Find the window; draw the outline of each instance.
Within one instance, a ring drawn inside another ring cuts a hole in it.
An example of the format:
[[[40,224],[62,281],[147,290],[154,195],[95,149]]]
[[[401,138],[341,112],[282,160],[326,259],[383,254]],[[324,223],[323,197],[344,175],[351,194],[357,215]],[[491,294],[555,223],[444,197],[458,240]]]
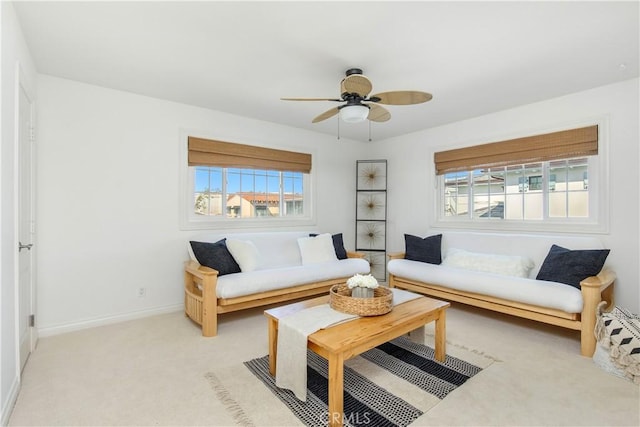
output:
[[[588,186],[588,176],[605,176],[598,171],[604,167],[598,149],[598,126],[583,128],[435,153],[436,172],[439,176],[439,197],[437,221],[441,225],[452,224],[483,228],[543,230],[568,230],[572,225],[583,231],[602,229],[608,203],[603,203],[604,195],[597,191],[597,186]]]
[[[448,218],[479,219],[537,220],[549,218],[589,218],[589,192],[584,186],[584,176],[588,169],[588,158],[564,160],[489,168],[470,171],[448,173],[443,175],[444,201],[443,216]],[[545,180],[550,184],[546,187]]]
[[[270,217],[286,216],[291,217],[304,216],[304,178],[302,172],[289,172],[266,170],[212,167],[208,166],[194,166],[193,171],[194,175],[193,194],[194,198],[193,211],[194,215],[233,218]]]
[[[542,176],[538,175],[539,176],[531,176],[527,177],[528,183],[528,189],[531,190],[542,190]]]
[[[184,203],[182,217],[183,228],[190,229],[247,226],[247,220],[253,225],[276,225],[306,224],[312,222],[311,184],[311,154],[285,151],[192,137],[187,137],[186,164],[183,168],[185,190],[183,199]]]

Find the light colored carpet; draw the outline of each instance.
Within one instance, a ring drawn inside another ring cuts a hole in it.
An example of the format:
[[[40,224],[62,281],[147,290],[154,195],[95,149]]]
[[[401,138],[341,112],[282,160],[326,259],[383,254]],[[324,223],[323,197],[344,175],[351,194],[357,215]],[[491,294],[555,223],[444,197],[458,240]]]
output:
[[[267,325],[261,309],[223,315],[216,338],[202,338],[199,329],[179,312],[41,339],[24,372],[22,388],[9,423],[13,426],[28,425],[212,425],[223,426],[246,425],[299,425],[298,421],[284,405],[273,404],[268,390],[254,394],[240,393],[244,379],[253,380],[242,362],[267,354]],[[601,370],[590,359],[579,356],[579,333],[477,309],[457,305],[447,311],[447,338],[451,352],[458,348],[493,357],[495,362],[457,389],[416,421],[413,425],[604,426],[640,426],[640,395],[638,386]],[[225,400],[211,385],[229,383]],[[218,378],[212,382],[204,375],[212,371]],[[238,403],[235,412],[228,409],[233,402]],[[433,333],[432,327],[427,327],[427,334]]]

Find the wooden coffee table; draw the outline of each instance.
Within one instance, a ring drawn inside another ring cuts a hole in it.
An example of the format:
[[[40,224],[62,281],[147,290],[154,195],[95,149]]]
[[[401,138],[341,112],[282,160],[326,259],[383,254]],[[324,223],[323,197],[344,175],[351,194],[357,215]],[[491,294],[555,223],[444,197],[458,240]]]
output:
[[[391,312],[382,316],[361,317],[323,329],[309,335],[307,345],[309,349],[328,360],[328,409],[330,426],[341,426],[343,422],[343,402],[344,361],[356,356],[379,345],[424,326],[431,321],[435,321],[435,356],[438,361],[444,361],[446,353],[446,320],[445,311],[450,305],[449,303],[422,296],[393,307]],[[329,297],[325,296],[267,310],[263,313],[268,319],[269,349],[269,369],[272,376],[276,374],[276,365],[278,330],[278,320],[298,311],[318,305],[328,303]]]

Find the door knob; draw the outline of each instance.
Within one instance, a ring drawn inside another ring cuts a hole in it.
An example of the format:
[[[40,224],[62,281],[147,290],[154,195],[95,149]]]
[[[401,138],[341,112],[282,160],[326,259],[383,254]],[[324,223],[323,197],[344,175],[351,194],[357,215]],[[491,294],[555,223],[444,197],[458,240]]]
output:
[[[33,244],[22,244],[20,241],[19,244],[19,252],[23,249],[31,250],[30,249],[32,248]]]

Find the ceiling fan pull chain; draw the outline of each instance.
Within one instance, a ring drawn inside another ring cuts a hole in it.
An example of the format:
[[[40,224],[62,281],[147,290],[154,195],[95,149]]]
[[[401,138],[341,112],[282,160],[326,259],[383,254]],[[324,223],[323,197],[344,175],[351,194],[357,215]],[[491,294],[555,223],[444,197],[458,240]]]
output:
[[[369,119],[368,123],[369,131],[369,136],[368,141],[370,142],[372,141],[371,136],[371,122]]]
[[[337,124],[337,140],[340,140],[340,120],[338,117]]]

